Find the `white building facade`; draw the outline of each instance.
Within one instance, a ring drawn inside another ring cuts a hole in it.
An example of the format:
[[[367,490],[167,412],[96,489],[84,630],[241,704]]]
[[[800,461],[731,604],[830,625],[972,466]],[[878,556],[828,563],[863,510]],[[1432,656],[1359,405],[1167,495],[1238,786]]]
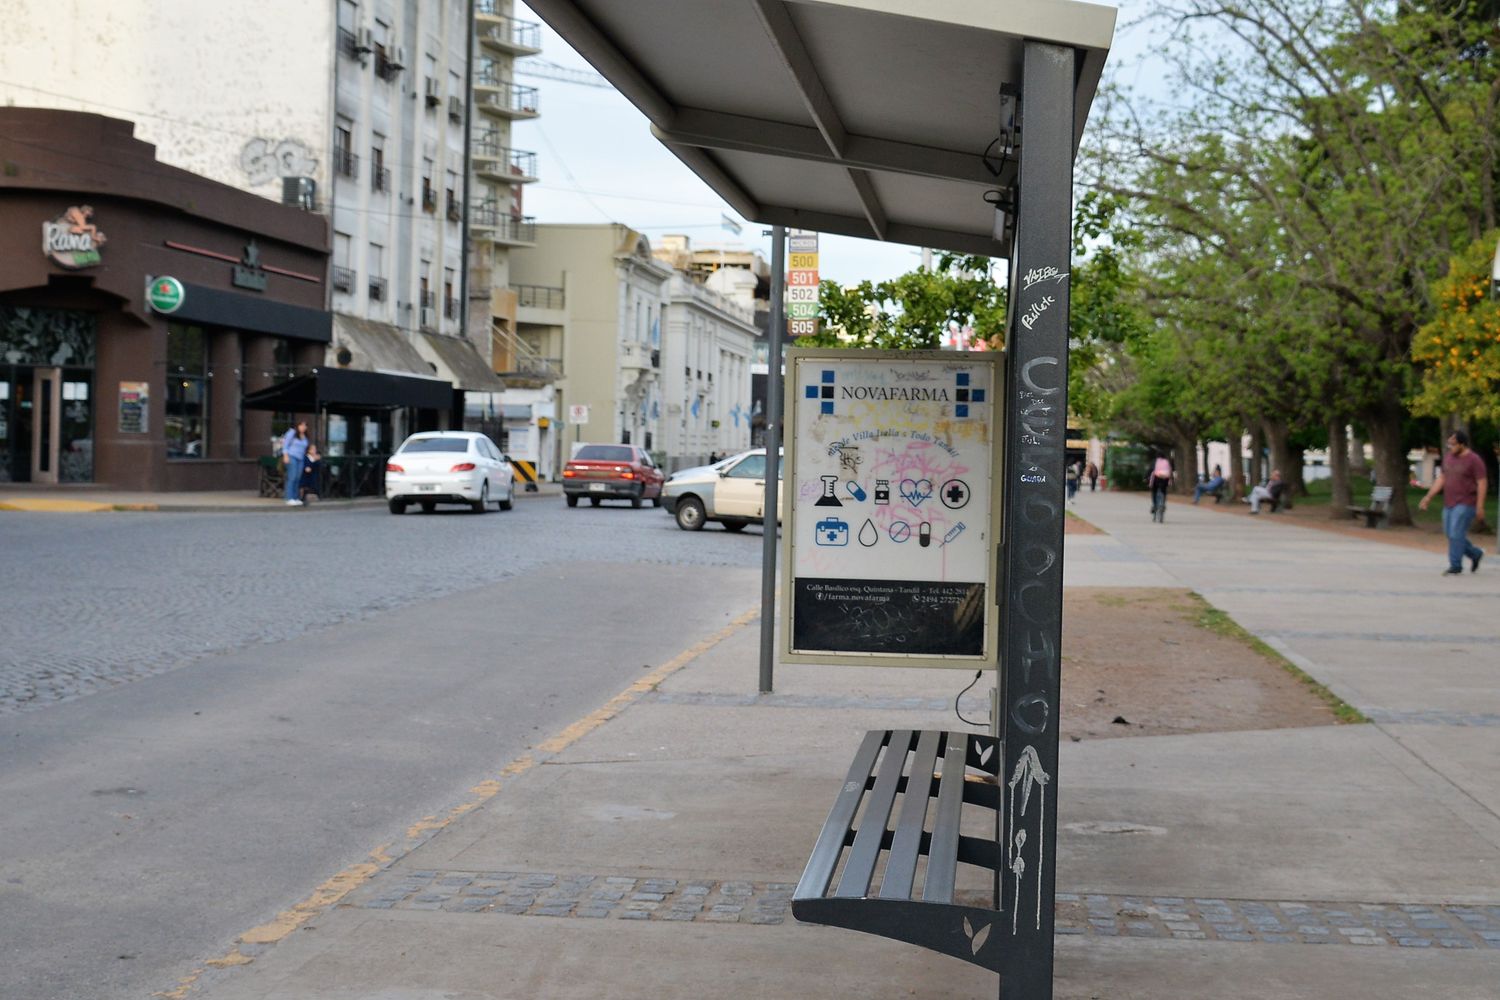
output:
[[[712,453],[720,457],[750,448],[752,404],[750,378],[757,338],[753,307],[694,281],[688,274],[678,270],[671,276],[662,351],[661,395],[667,400],[660,447],[665,454],[665,468],[675,469],[704,463]]]

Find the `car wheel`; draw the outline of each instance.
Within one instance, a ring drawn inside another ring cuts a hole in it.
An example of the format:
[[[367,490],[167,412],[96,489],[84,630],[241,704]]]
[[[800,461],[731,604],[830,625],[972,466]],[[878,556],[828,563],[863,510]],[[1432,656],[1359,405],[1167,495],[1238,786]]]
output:
[[[595,497],[591,497],[590,502],[593,507],[599,507],[602,503],[602,498]]]
[[[435,501],[421,501],[420,504],[421,509],[424,514],[430,514],[434,512],[435,508]]]
[[[501,511],[510,511],[513,507],[513,489],[507,493],[506,497],[502,499],[498,502],[498,506]]]
[[[727,520],[723,522],[724,530],[731,532],[738,532],[743,530],[747,525],[748,521],[738,520]]]
[[[482,484],[480,498],[472,504],[472,509],[474,513],[481,514],[486,513],[489,501],[489,484],[487,478]]]
[[[662,497],[659,493],[658,495],[652,498],[653,506],[659,508],[663,506],[663,501]]]
[[[569,494],[565,496],[566,505],[571,508],[577,506],[578,502],[578,496]]]
[[[706,521],[705,510],[702,503],[698,498],[689,496],[678,501],[675,517],[678,526],[684,531],[696,531],[702,529]]]
[[[404,500],[392,498],[388,502],[388,507],[391,514],[396,515],[400,515],[404,514],[407,506]]]

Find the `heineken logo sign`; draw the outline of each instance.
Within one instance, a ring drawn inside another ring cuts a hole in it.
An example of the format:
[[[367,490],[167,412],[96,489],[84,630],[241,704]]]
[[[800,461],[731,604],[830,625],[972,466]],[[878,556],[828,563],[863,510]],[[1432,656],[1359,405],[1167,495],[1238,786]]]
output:
[[[70,269],[79,269],[98,265],[101,261],[100,249],[107,241],[105,234],[91,222],[93,211],[91,205],[71,206],[57,219],[43,223],[43,253],[60,266]]]

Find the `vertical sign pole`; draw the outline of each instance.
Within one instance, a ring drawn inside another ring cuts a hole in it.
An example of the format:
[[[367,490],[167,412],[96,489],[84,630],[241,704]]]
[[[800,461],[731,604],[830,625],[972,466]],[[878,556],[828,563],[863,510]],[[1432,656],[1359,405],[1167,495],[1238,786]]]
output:
[[[1069,48],[1027,40],[1024,55],[1016,240],[1010,289],[1013,304],[1007,345],[1003,593],[1005,600],[1002,640],[1004,765],[1000,776],[1003,805],[999,820],[1005,865],[1001,875],[1003,931],[1011,937],[1001,978],[1005,1000],[1049,1000],[1052,996],[1064,493],[1063,479],[1067,412],[1067,370],[1075,52]]]
[[[765,438],[766,456],[766,494],[764,502],[759,692],[768,694],[773,690],[776,566],[778,535],[778,486],[780,481],[779,456],[784,406],[782,360],[785,325],[784,297],[786,232],[784,226],[772,226],[772,247]]]

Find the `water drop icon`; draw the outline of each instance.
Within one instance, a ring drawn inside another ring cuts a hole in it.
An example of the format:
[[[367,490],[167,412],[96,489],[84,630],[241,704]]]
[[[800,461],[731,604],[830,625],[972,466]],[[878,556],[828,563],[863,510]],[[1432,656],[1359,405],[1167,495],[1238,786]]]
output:
[[[873,547],[878,541],[879,533],[871,520],[867,518],[861,527],[858,536],[859,543],[866,547]]]

